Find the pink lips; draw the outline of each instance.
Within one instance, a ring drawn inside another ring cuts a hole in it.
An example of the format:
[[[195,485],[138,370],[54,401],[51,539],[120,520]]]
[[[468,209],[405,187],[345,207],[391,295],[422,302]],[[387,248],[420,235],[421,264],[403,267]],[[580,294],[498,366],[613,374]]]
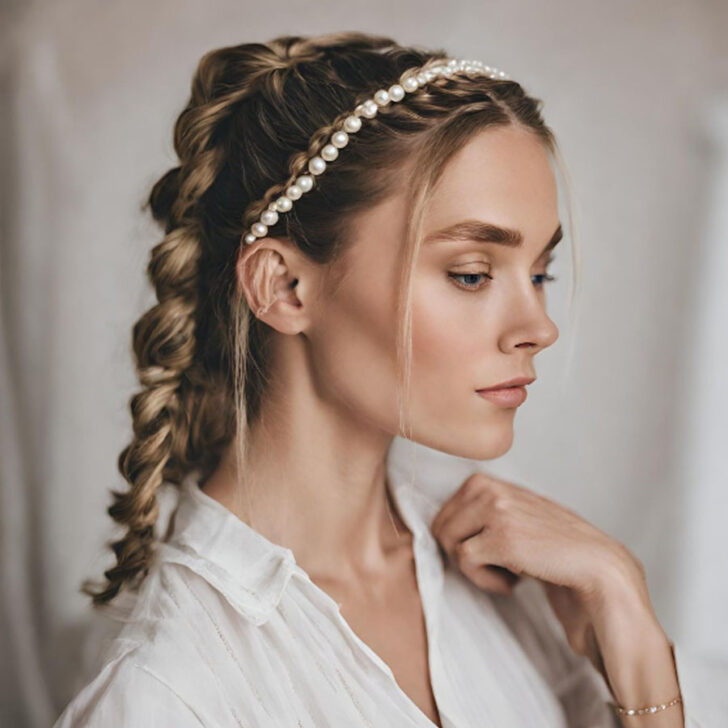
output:
[[[512,386],[499,389],[477,390],[479,395],[500,406],[505,407],[516,407],[522,404],[527,399],[527,392],[524,386]]]

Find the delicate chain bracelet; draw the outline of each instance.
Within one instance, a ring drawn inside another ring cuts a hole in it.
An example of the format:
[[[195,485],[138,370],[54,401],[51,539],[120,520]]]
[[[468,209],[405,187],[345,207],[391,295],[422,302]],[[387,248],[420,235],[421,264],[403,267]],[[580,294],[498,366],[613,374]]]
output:
[[[622,707],[611,701],[609,703],[619,715],[640,715],[648,713],[655,713],[666,709],[681,702],[681,696],[678,696],[669,702],[637,709],[627,709]]]

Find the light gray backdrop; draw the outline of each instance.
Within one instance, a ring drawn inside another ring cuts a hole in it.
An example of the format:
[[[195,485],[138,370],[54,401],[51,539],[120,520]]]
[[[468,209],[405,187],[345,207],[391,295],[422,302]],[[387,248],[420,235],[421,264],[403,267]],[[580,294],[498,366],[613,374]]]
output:
[[[422,448],[421,457],[432,460],[433,487],[442,487],[444,473],[458,480],[480,465],[562,501],[629,546],[645,563],[658,616],[669,635],[697,651],[728,657],[727,497],[728,313],[728,74],[721,44],[728,33],[728,5],[717,0],[434,2],[263,2],[67,1],[7,3],[2,12],[2,268],[0,376],[0,545],[0,667],[2,726],[48,726],[76,689],[99,644],[83,639],[96,624],[78,583],[113,563],[103,543],[110,537],[109,488],[123,486],[115,460],[131,434],[127,400],[136,389],[129,346],[131,325],[154,300],[143,276],[149,250],[161,235],[138,209],[151,183],[173,163],[171,124],[187,99],[190,77],[201,54],[215,46],[267,39],[277,34],[356,29],[389,34],[403,42],[437,47],[502,68],[545,101],[544,113],[557,134],[569,168],[582,255],[582,289],[576,329],[569,325],[566,302],[571,271],[567,246],[558,253],[554,270],[561,278],[549,295],[562,338],[537,359],[539,382],[518,414],[515,447],[500,460],[482,464],[454,461]]]

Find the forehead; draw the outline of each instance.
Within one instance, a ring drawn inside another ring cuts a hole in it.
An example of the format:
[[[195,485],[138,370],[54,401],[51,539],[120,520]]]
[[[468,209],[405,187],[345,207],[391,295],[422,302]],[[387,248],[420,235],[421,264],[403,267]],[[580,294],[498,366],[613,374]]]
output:
[[[551,233],[558,222],[558,208],[557,187],[548,152],[541,141],[533,133],[511,126],[484,130],[478,133],[449,159],[437,183],[425,214],[424,225],[425,234],[463,219],[478,219],[523,231],[524,239]]]

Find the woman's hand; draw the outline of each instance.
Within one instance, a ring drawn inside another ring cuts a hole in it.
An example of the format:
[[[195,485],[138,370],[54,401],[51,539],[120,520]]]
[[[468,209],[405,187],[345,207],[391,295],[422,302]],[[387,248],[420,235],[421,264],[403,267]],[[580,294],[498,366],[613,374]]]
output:
[[[522,574],[542,580],[550,603],[564,630],[570,646],[577,654],[585,654],[611,685],[604,662],[606,645],[613,650],[639,635],[656,645],[655,635],[669,644],[657,621],[648,593],[643,565],[624,545],[585,520],[572,510],[519,485],[476,472],[443,505],[431,524],[431,531],[448,557],[466,577],[483,589],[508,594]],[[611,652],[612,664],[620,659]]]
[[[573,511],[521,486],[476,471],[444,504],[431,523],[431,530],[450,561],[454,562],[463,574],[481,588],[507,594],[522,574],[542,580],[551,606],[563,627],[570,646],[576,653],[586,655],[603,676],[616,702],[626,707],[638,707],[664,702],[681,693],[669,640],[659,624],[649,597],[643,565],[624,545],[586,521]],[[650,716],[652,728],[684,728],[684,715],[679,705]],[[624,728],[640,727],[641,716],[620,716]]]

